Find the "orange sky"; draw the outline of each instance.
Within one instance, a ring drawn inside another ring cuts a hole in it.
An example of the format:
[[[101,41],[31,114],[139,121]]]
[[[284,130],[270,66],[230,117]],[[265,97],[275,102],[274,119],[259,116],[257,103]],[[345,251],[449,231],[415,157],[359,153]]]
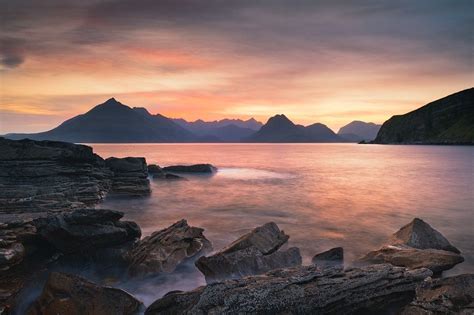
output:
[[[468,13],[473,2],[459,1],[455,6],[446,1],[393,2],[365,1],[350,5],[339,1],[262,1],[257,5],[250,1],[191,1],[175,2],[167,0],[147,1],[116,0],[106,2],[91,0],[78,4],[59,1],[35,2],[31,1],[2,2],[2,27],[0,31],[0,134],[11,132],[33,132],[51,129],[67,118],[84,112],[111,97],[131,106],[144,106],[151,112],[175,118],[214,120],[224,118],[255,118],[264,122],[273,114],[284,113],[296,123],[307,124],[322,122],[334,130],[354,119],[381,123],[393,115],[407,112],[438,98],[472,86],[473,82],[470,30],[473,25]]]

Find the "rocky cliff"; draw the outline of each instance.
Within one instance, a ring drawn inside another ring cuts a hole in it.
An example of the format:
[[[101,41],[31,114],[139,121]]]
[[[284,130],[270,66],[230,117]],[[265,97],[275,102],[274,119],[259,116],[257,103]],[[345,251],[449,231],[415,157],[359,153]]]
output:
[[[430,103],[416,110],[403,115],[394,116],[383,124],[376,138],[373,142],[380,144],[474,144],[474,88],[470,88],[448,96]]]

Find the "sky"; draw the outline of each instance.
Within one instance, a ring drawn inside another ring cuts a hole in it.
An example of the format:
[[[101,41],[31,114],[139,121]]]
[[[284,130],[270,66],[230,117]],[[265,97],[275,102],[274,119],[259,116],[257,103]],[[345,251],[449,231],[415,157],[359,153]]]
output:
[[[73,0],[0,0],[0,134],[11,132],[33,132],[49,130],[68,118],[82,113],[112,97],[127,105],[145,107],[151,112],[175,118],[214,120],[224,118],[254,118],[264,122],[272,115],[283,113],[296,123],[307,125],[320,121],[335,130],[353,120],[360,120],[382,123],[393,115],[406,113],[434,100],[473,86],[474,0],[365,1],[271,0]]]

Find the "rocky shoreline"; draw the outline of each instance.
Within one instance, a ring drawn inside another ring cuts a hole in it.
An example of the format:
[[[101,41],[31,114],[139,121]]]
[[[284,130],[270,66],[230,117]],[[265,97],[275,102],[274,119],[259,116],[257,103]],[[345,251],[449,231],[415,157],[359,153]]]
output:
[[[381,248],[373,250],[354,262],[344,262],[344,249],[336,248],[315,255],[310,266],[303,266],[299,248],[282,248],[290,238],[273,221],[255,228],[222,249],[213,249],[202,228],[190,226],[185,219],[142,239],[140,227],[134,222],[122,220],[123,212],[91,208],[107,196],[145,197],[151,193],[149,179],[175,179],[190,173],[212,174],[217,169],[211,165],[175,166],[162,168],[156,165],[147,166],[145,159],[136,157],[103,159],[93,153],[90,147],[59,142],[22,140],[16,141],[0,138],[0,314],[17,314],[23,290],[41,275],[49,275],[41,293],[27,308],[27,314],[226,314],[246,313],[273,314],[331,314],[378,313],[405,314],[472,314],[474,310],[474,278],[472,274],[438,279],[441,273],[464,261],[459,250],[427,223],[417,218],[397,231]],[[161,274],[171,274],[183,264],[194,264],[206,279],[207,285],[186,292],[172,291],[145,308],[142,302],[123,290],[106,285],[107,279],[114,278],[116,283],[128,279],[143,279]],[[100,274],[96,284],[73,273],[51,272],[58,266],[67,267],[72,266],[94,266]]]

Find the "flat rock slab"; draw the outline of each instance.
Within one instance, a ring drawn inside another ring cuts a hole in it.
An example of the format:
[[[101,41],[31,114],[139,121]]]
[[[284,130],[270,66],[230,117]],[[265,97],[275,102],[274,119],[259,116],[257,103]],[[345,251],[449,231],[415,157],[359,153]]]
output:
[[[465,315],[474,314],[474,274],[465,274],[452,277],[431,280],[423,282],[416,290],[416,297],[414,301],[403,310],[402,315],[420,315],[457,314]]]
[[[389,307],[402,301],[410,301],[414,294],[416,285],[433,274],[427,269],[410,270],[385,264],[387,265],[375,265],[343,271],[339,269],[331,269],[321,270],[314,266],[297,267],[293,268],[276,270],[260,276],[254,276],[236,280],[228,280],[207,285],[188,292],[171,292],[153,303],[146,310],[145,315],[160,314],[245,314],[249,313],[268,314],[348,314],[359,312],[377,311],[381,313]]]
[[[163,171],[167,172],[186,173],[213,173],[217,171],[217,168],[210,164],[196,164],[194,165],[180,165],[168,166],[163,168]]]
[[[172,272],[180,264],[190,259],[196,259],[200,256],[212,250],[212,245],[203,234],[204,230],[200,228],[189,226],[186,220],[181,220],[167,228],[156,232],[140,241],[137,245],[126,254],[126,259],[129,263],[129,274],[132,276],[143,276],[165,272],[166,273]]]
[[[68,274],[53,272],[50,275],[41,295],[28,310],[27,315],[54,314],[81,315],[85,314],[92,315],[115,315],[117,314],[130,315],[140,314],[144,308],[143,304],[125,291],[114,288],[100,286],[80,277]]]

